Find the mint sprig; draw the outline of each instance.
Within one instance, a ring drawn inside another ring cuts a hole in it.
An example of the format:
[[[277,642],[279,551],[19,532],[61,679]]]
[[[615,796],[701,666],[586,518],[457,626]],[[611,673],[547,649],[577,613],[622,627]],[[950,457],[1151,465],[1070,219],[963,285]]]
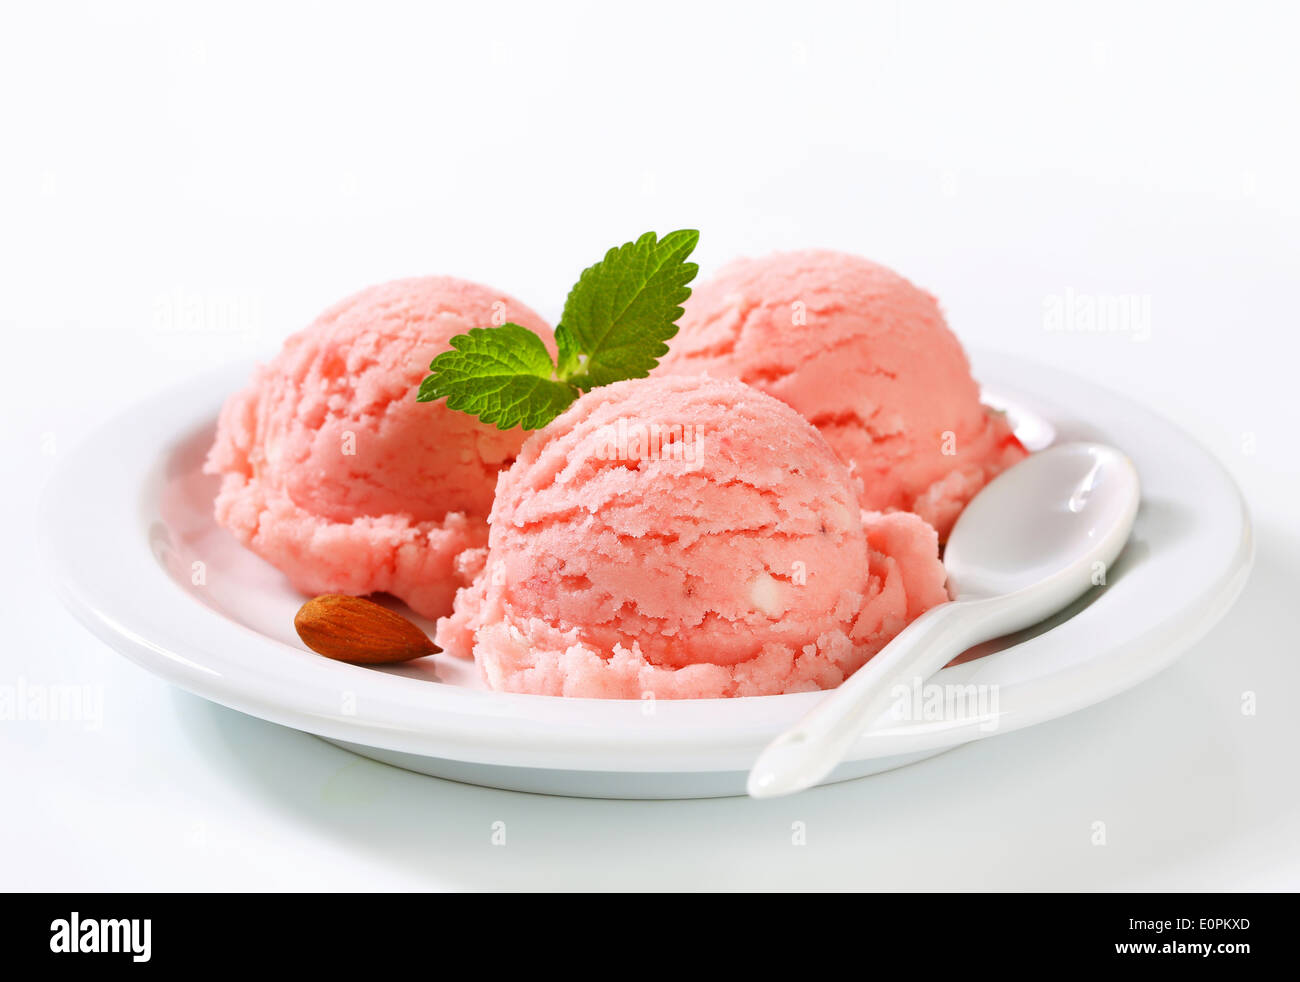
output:
[[[586,269],[568,295],[555,335],[559,361],[554,364],[542,340],[534,332],[514,323],[488,328],[475,328],[450,340],[452,349],[435,356],[417,394],[418,401],[433,401],[445,397],[449,408],[471,414],[502,429],[538,429],[559,415],[580,393],[616,381],[647,376],[668,349],[665,342],[672,337],[699,266],[685,261],[698,242],[699,232],[681,229],[659,239],[653,231],[608,251],[603,260]]]

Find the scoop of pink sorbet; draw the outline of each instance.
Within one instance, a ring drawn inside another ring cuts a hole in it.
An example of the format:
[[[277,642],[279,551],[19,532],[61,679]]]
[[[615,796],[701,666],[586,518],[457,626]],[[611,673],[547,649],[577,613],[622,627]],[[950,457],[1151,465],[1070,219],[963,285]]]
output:
[[[501,431],[438,403],[417,403],[417,389],[434,355],[448,349],[451,336],[510,320],[538,332],[550,343],[551,330],[534,312],[500,291],[447,276],[400,280],[368,288],[328,309],[311,326],[289,338],[275,360],[257,369],[250,384],[225,403],[205,469],[223,476],[216,502],[216,518],[250,548],[285,573],[295,587],[306,594],[388,592],[407,602],[418,613],[435,618],[449,612],[456,585],[455,559],[464,549],[484,545],[497,472],[513,460],[525,436],[521,430]]]
[[[810,419],[861,482],[860,500],[864,510],[911,510],[931,522],[944,539],[962,508],[991,478],[1026,455],[1002,416],[984,408],[964,350],[947,325],[935,298],[887,268],[856,256],[830,251],[800,251],[736,261],[693,291],[658,374],[705,374],[736,377],[784,401]]]
[[[449,652],[475,658],[492,689],[539,694],[613,698],[694,698],[775,694],[836,686],[924,610],[947,599],[935,531],[910,514],[862,516],[848,472],[814,427],[788,406],[736,380],[668,377],[626,381],[593,390],[527,442],[498,485],[487,552],[465,557],[479,572],[472,585],[458,592],[453,616],[439,622],[437,641]]]

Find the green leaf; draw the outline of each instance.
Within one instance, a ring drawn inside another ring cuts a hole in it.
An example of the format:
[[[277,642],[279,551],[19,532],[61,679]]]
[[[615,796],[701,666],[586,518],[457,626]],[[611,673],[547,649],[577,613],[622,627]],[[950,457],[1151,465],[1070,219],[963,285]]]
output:
[[[504,430],[521,424],[526,430],[539,428],[554,418],[578,397],[579,391],[573,384],[555,378],[555,367],[543,342],[535,333],[513,322],[490,328],[473,328],[466,334],[453,337],[450,342],[452,349],[436,356],[430,364],[431,373],[422,382],[416,399],[426,402],[446,397],[448,408],[469,413]]]
[[[698,265],[685,261],[698,242],[698,230],[678,230],[659,239],[650,231],[635,241],[610,249],[603,260],[585,270],[568,296],[556,334],[559,353],[558,376],[584,390],[624,379],[645,377],[668,349],[665,342],[675,335],[683,303],[690,295],[688,284],[698,273]]]
[[[698,243],[698,231],[678,230],[659,240],[653,231],[608,252],[603,260],[585,270],[566,300],[562,320],[555,333],[560,358],[556,366],[540,337],[514,322],[492,328],[475,328],[450,340],[452,349],[435,357],[416,397],[420,402],[446,398],[448,408],[471,414],[504,430],[519,425],[531,430],[548,424],[585,390],[625,379],[645,377],[667,351],[666,341],[673,337],[698,266],[685,261]]]

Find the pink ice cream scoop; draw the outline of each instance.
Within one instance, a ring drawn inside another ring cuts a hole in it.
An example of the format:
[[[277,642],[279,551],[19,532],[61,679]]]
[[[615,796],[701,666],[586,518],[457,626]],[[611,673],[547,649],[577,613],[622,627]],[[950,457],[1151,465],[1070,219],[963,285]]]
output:
[[[861,482],[860,501],[866,510],[910,510],[928,520],[944,539],[962,508],[991,478],[1026,455],[1002,416],[985,408],[962,346],[948,327],[935,298],[887,268],[852,255],[828,251],[802,251],[736,261],[693,292],[658,374],[707,374],[737,377],[784,401],[811,421]]]
[[[464,549],[485,544],[497,473],[512,462],[526,434],[519,430],[503,432],[438,403],[417,403],[416,392],[433,356],[448,348],[451,336],[510,320],[536,331],[550,343],[551,331],[537,314],[497,290],[449,277],[405,279],[368,288],[327,310],[311,326],[289,338],[275,360],[257,369],[250,384],[225,404],[205,470],[223,476],[216,502],[216,518],[248,547],[280,569],[303,594],[391,592],[428,618],[448,614],[457,584],[455,559]]]
[[[588,392],[551,424],[532,435],[498,485],[487,553],[467,554],[466,564],[479,567],[473,584],[457,593],[454,615],[439,622],[437,642],[456,655],[473,655],[492,689],[536,694],[613,698],[695,698],[777,694],[837,686],[921,612],[947,599],[935,530],[913,514],[862,515],[849,474],[816,429],[788,406],[738,381],[693,377],[663,377],[620,382]]]

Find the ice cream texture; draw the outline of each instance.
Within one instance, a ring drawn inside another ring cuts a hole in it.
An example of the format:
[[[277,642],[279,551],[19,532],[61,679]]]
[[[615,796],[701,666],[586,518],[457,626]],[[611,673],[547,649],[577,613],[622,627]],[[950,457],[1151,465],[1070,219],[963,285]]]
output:
[[[273,361],[257,369],[250,383],[225,404],[205,469],[223,478],[215,502],[216,518],[246,545],[281,570],[303,594],[390,592],[418,613],[434,619],[448,613],[458,583],[456,559],[464,550],[485,544],[497,473],[512,462],[526,435],[521,430],[501,431],[438,403],[417,403],[416,390],[433,357],[447,348],[451,336],[510,320],[539,333],[550,345],[551,331],[540,317],[514,299],[488,287],[449,277],[422,277],[371,286],[327,310],[310,326],[289,338]]]
[[[966,355],[933,296],[881,265],[844,253],[816,249],[736,261],[696,288],[679,323],[679,330],[657,374],[706,374],[739,378],[790,405],[817,427],[860,484],[858,497],[864,510],[911,510],[932,524],[944,539],[965,504],[993,477],[1026,455],[1003,416],[984,407]]]
[[[787,405],[737,380],[678,376],[625,381],[593,390],[529,439],[498,483],[488,547],[463,554],[460,564],[475,580],[457,594],[453,616],[440,620],[436,639],[448,652],[477,660],[490,688],[504,691],[601,698],[698,698],[778,694],[835,687],[923,611],[947,599],[935,530],[913,514],[862,514],[849,473],[815,428]]]

